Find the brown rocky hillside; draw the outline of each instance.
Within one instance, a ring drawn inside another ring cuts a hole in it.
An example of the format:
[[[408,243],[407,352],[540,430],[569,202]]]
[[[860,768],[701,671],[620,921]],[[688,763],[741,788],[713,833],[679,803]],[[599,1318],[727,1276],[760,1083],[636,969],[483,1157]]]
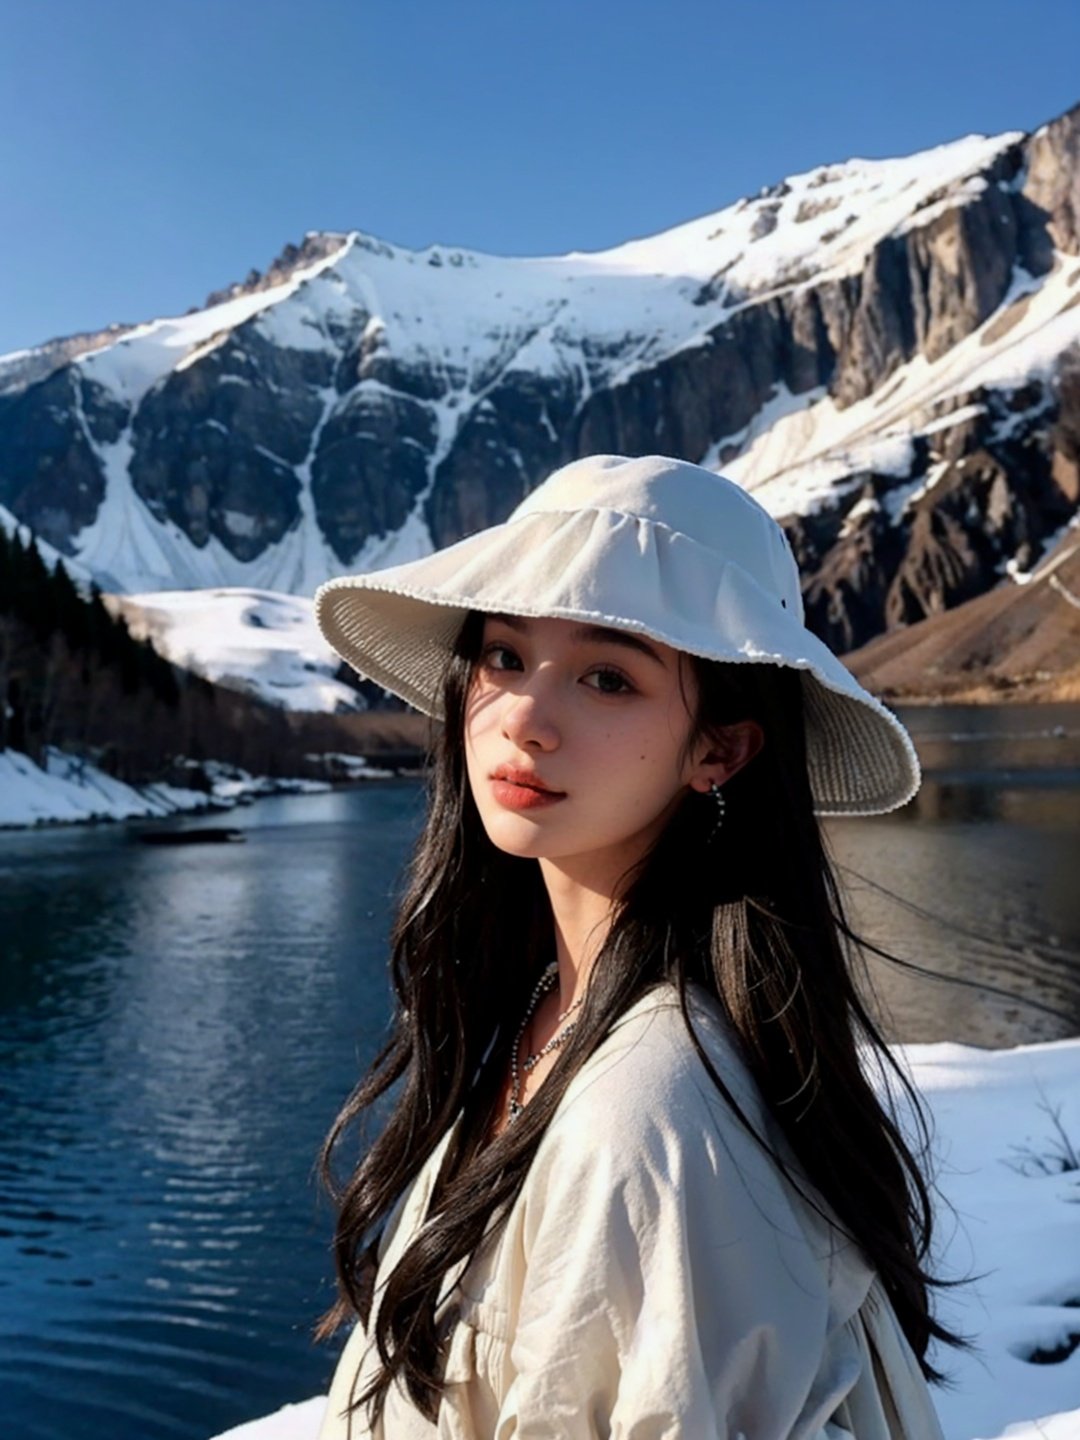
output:
[[[913,703],[924,699],[969,702],[1001,700],[1080,701],[1080,529],[1070,527],[1035,572],[1022,583],[1007,580],[994,589],[955,608],[881,635],[843,658],[863,684],[889,702]]]

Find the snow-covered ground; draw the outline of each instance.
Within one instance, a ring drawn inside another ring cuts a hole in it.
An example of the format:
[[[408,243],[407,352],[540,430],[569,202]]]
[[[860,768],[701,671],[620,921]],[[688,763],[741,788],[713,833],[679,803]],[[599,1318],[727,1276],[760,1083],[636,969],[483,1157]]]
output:
[[[361,709],[365,704],[354,688],[334,678],[341,661],[316,628],[312,598],[251,589],[228,588],[211,590],[177,590],[106,598],[110,608],[119,608],[133,636],[151,639],[156,650],[168,659],[212,681],[249,692],[265,702],[291,710],[331,712]]]
[[[0,752],[0,827],[21,827],[47,823],[76,823],[98,819],[124,819],[136,817],[158,817],[205,808],[212,804],[212,797],[195,790],[160,784],[134,788],[62,751],[49,748],[43,768],[23,753],[9,749]],[[222,800],[217,808],[226,808],[231,802]]]
[[[1033,1440],[1079,1440],[1080,1425],[1080,1038],[997,1051],[946,1043],[903,1047],[914,1079],[928,1099],[936,1127],[934,1150],[940,1168],[939,1263],[944,1274],[984,1276],[934,1301],[944,1322],[974,1337],[979,1350],[970,1356],[942,1348],[935,1357],[956,1378],[955,1390],[937,1392],[937,1405],[948,1440],[985,1440],[1002,1435]]]
[[[340,659],[322,637],[314,620],[313,597],[248,588],[228,587],[215,589],[162,591],[125,595],[107,593],[101,598],[112,613],[120,613],[135,639],[149,638],[161,656],[210,680],[249,693],[270,704],[298,711],[336,712],[363,709],[364,702],[354,688],[334,678]],[[62,555],[0,505],[0,528],[28,543],[32,538],[50,571],[60,559],[83,597],[89,597],[92,574],[69,556]]]
[[[947,1043],[893,1047],[928,1101],[934,1124],[933,1148],[939,1188],[937,1268],[945,1276],[980,1275],[961,1289],[935,1296],[937,1311],[946,1324],[973,1337],[979,1349],[970,1355],[942,1348],[931,1357],[954,1377],[954,1388],[934,1390],[946,1440],[1080,1440],[1080,1038],[993,1051]],[[229,1440],[315,1440],[325,1405],[323,1397],[316,1397],[225,1433]],[[1071,1153],[1072,1170],[1060,1168]]]
[[[330,789],[330,782],[315,779],[254,776],[235,766],[200,761],[199,768],[211,781],[211,792],[157,783],[134,787],[116,779],[90,763],[55,748],[48,749],[44,769],[22,753],[10,749],[0,751],[0,828],[28,827],[43,824],[162,817],[209,808],[223,810],[259,795],[287,792],[312,792]],[[389,772],[376,769],[356,756],[334,757],[336,771],[353,779],[382,778]]]

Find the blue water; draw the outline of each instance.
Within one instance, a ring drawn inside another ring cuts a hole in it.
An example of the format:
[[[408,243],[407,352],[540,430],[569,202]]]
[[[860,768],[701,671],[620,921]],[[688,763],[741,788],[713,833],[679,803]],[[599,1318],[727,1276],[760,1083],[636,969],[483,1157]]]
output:
[[[310,1343],[310,1327],[331,1297],[331,1215],[313,1180],[314,1155],[338,1107],[379,1044],[387,1015],[386,934],[395,878],[420,820],[421,787],[402,781],[328,794],[269,798],[216,822],[244,827],[245,844],[164,848],[137,845],[123,826],[0,836],[0,1432],[4,1440],[195,1440],[326,1389],[336,1351]],[[839,862],[906,898],[905,905],[862,883],[856,895],[860,922],[911,959],[1007,988],[1014,1003],[900,975],[888,977],[900,1037],[1003,1044],[1080,1032],[1080,851],[1075,784],[995,789],[927,784],[921,808],[878,820],[833,822],[828,831]]]
[[[0,845],[4,953],[0,981],[0,1432],[13,1440],[112,1440],[201,1437],[327,1387],[334,1352],[309,1343],[310,1326],[329,1299],[331,1214],[318,1200],[311,1171],[320,1138],[379,1041],[388,1009],[385,951],[389,891],[418,819],[421,789],[404,782],[329,795],[267,799],[227,820],[246,829],[246,844],[163,848],[135,845],[121,827],[4,837]]]

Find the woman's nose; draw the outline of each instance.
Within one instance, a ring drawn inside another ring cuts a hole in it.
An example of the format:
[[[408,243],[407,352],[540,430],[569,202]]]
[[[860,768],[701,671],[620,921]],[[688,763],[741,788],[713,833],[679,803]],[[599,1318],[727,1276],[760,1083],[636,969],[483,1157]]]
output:
[[[545,750],[553,749],[559,742],[559,733],[554,714],[550,696],[545,696],[539,688],[506,696],[503,717],[503,732],[505,737],[522,749],[530,748]]]

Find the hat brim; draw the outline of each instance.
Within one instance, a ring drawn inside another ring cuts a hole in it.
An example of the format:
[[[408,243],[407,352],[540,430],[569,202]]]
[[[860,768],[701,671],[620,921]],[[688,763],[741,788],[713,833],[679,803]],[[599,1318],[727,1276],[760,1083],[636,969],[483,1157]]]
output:
[[[604,509],[534,512],[475,534],[426,558],[380,571],[330,580],[315,593],[315,615],[324,637],[356,671],[433,717],[441,718],[441,682],[460,627],[469,611],[567,619],[631,630],[691,654],[719,661],[786,665],[802,672],[809,776],[816,812],[821,815],[883,814],[908,802],[920,784],[919,762],[907,731],[895,716],[865,689],[813,633],[734,561],[722,561],[687,535],[644,518]]]

